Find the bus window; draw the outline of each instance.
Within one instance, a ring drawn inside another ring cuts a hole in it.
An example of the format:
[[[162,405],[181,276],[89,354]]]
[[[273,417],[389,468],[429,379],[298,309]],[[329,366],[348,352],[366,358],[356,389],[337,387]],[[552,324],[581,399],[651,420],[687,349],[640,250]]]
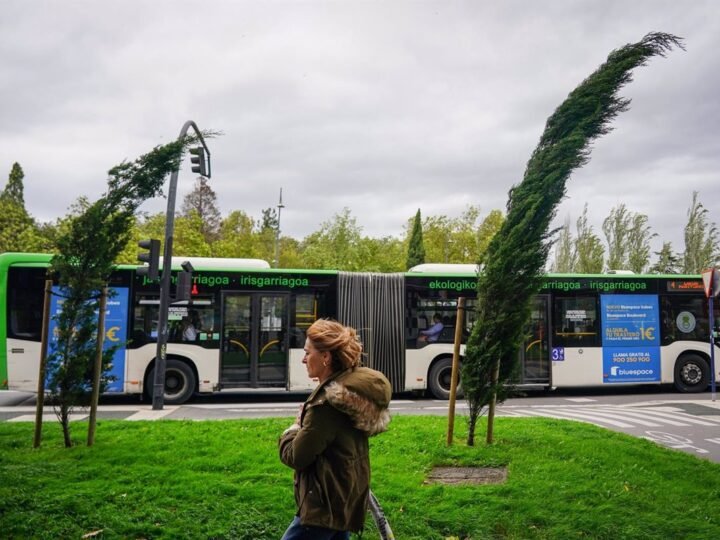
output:
[[[40,341],[43,315],[45,269],[10,268],[8,278],[7,337],[35,341]]]
[[[709,340],[708,325],[707,300],[703,297],[677,296],[663,296],[661,300],[661,343],[665,345],[680,340],[694,340],[705,341]]]
[[[168,342],[183,342],[183,320],[190,321],[195,329],[195,342],[203,346],[216,347],[219,341],[219,333],[217,329],[216,318],[212,297],[194,298],[191,306],[183,305],[170,305],[168,311]],[[137,348],[147,343],[157,341],[158,333],[159,295],[139,295],[134,308],[133,329],[131,334],[129,348]]]
[[[406,347],[411,348],[417,348],[425,346],[427,342],[419,340],[421,333],[432,326],[437,315],[444,328],[435,342],[440,343],[453,343],[457,313],[457,299],[448,297],[447,290],[425,290],[421,289],[416,291],[409,291],[407,298],[406,336]],[[467,338],[474,315],[474,298],[472,302],[466,301],[466,320],[463,330],[463,342]]]
[[[312,294],[299,294],[290,300],[294,303],[294,308],[291,307],[290,340],[290,348],[303,348],[305,343],[306,333],[307,329],[319,318],[325,316],[324,300],[325,300],[324,294],[320,293]]]
[[[600,346],[600,337],[598,332],[599,324],[597,317],[597,296],[578,296],[574,297],[556,297],[554,301],[553,346],[577,347]]]
[[[149,342],[157,341],[158,331],[159,296],[139,296],[134,307],[133,328],[130,337],[130,342],[127,348],[137,348]]]

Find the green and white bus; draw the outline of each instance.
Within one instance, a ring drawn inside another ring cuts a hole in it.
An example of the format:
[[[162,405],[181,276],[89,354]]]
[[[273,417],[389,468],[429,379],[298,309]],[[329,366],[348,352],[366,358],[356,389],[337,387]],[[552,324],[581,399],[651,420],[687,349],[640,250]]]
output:
[[[458,297],[467,298],[462,337],[467,338],[475,317],[476,266],[423,264],[405,273],[389,274],[270,268],[265,261],[199,258],[175,258],[173,268],[180,271],[180,263],[189,259],[194,268],[191,302],[170,306],[165,402],[169,404],[185,402],[197,393],[210,393],[226,389],[276,389],[308,392],[317,384],[309,378],[302,362],[306,329],[318,318],[331,317],[358,329],[366,351],[365,364],[386,373],[396,393],[427,391],[437,399],[447,399]],[[535,299],[527,337],[520,351],[519,386],[537,388],[580,387],[644,384],[673,384],[682,392],[704,392],[710,382],[710,327],[701,276],[606,275],[548,275]],[[37,387],[44,286],[50,254],[0,253],[0,388],[33,392]],[[159,284],[135,273],[136,266],[118,266],[109,283],[115,292],[106,315],[106,340],[122,344],[113,361],[110,393],[148,395],[152,388],[159,302]],[[419,339],[420,333],[431,326],[437,315],[444,329],[433,343]],[[183,341],[183,321],[191,319],[196,327],[195,341]]]

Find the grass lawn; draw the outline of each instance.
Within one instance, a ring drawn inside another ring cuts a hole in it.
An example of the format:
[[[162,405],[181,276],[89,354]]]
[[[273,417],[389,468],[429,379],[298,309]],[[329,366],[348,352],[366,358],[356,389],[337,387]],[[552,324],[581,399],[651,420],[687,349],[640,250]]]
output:
[[[582,423],[545,419],[496,418],[496,444],[471,448],[464,446],[465,421],[457,419],[457,445],[445,447],[445,417],[395,416],[388,432],[372,439],[373,489],[382,503],[398,540],[527,538],[670,539],[720,539],[720,466],[649,442]],[[58,424],[45,424],[42,449],[32,450],[33,425],[29,423],[0,423],[0,538],[81,538],[88,533],[98,532],[93,538],[279,539],[293,515],[292,472],[277,460],[277,435],[291,422],[287,419],[190,422],[172,421],[141,422],[103,421],[98,424],[95,447],[63,448]],[[508,466],[506,484],[474,486],[425,485],[423,481],[433,465]],[[86,424],[73,423],[74,437],[84,445]],[[374,526],[369,520],[363,538],[378,539]]]

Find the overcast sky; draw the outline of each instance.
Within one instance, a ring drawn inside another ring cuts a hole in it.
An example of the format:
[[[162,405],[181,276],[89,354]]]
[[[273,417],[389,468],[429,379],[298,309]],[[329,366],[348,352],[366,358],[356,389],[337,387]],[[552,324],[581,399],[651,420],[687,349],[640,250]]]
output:
[[[676,50],[638,70],[622,94],[632,99],[631,109],[614,121],[615,130],[595,143],[590,163],[572,176],[557,218],[558,225],[569,217],[574,224],[586,202],[596,233],[612,208],[623,202],[633,212],[646,213],[652,229],[681,252],[687,209],[696,190],[716,223],[720,218],[720,5],[713,1],[550,1],[310,1],[306,2],[149,0],[59,1],[3,0],[0,21],[0,180],[3,184],[15,160],[23,166],[26,207],[37,220],[48,221],[64,215],[80,194],[95,199],[105,191],[107,169],[175,138],[186,119],[224,135],[211,141],[212,181],[222,215],[240,209],[259,219],[262,209],[277,205],[279,189],[283,188],[282,232],[300,239],[348,206],[367,236],[403,235],[405,223],[419,207],[424,215],[459,216],[468,205],[478,205],[483,215],[506,204],[508,188],[522,180],[525,165],[542,132],[546,119],[573,89],[605,60],[610,51],[656,30],[684,37],[686,51]],[[195,181],[186,161],[179,180],[178,206]],[[166,201],[160,198],[143,205],[143,211],[164,211]]]

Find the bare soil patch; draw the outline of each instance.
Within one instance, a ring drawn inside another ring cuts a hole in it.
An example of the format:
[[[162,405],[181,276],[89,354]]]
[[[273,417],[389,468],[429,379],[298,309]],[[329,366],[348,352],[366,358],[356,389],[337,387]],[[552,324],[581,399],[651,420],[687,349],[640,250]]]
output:
[[[507,467],[434,467],[426,480],[426,483],[459,484],[500,484],[505,482],[507,478]]]

